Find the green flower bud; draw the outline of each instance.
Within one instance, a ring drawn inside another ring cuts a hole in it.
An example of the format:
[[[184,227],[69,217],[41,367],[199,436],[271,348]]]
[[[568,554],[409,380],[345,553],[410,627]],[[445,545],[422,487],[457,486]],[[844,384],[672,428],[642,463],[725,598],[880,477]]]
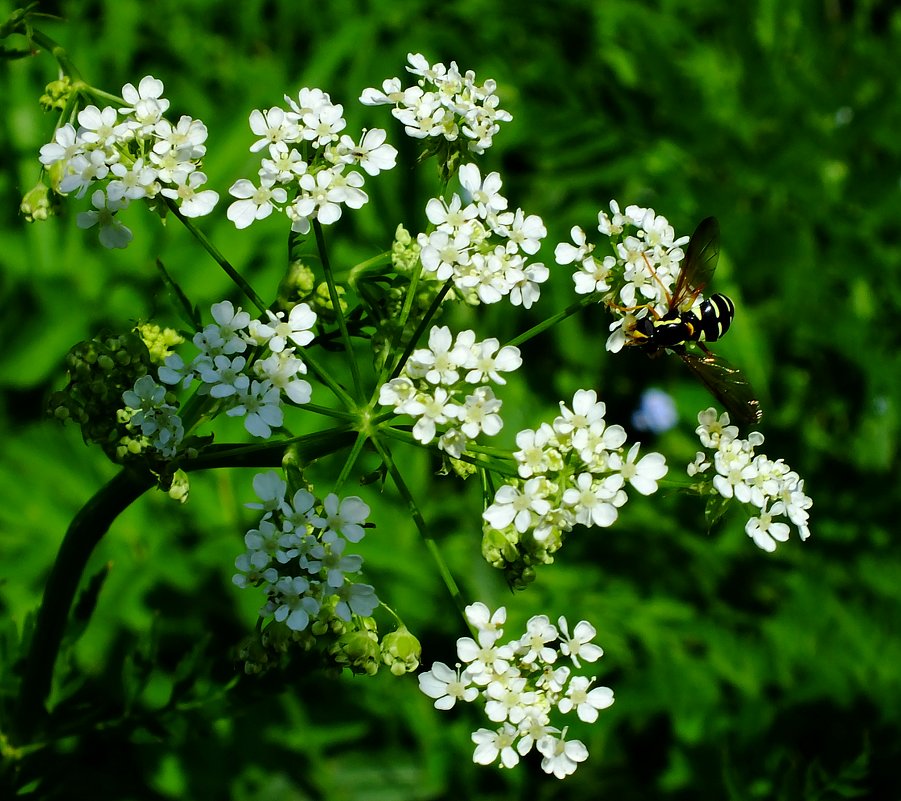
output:
[[[50,189],[42,182],[36,185],[23,196],[20,206],[20,210],[27,222],[46,221],[54,212]]]
[[[418,640],[405,626],[401,626],[395,631],[385,635],[381,643],[381,655],[383,663],[388,666],[393,675],[398,676],[415,671],[420,664],[421,652],[421,646]]]
[[[188,475],[184,470],[178,469],[174,474],[170,485],[167,492],[170,498],[183,504],[188,500],[189,490],[190,488]]]
[[[118,461],[143,449],[143,440],[134,438],[126,428],[127,420],[118,415],[123,406],[122,393],[132,388],[137,380],[148,373],[152,364],[147,346],[137,334],[131,332],[118,336],[105,336],[77,343],[64,358],[70,380],[64,390],[53,393],[48,404],[48,414],[59,420],[71,420],[80,424],[84,441],[101,445],[112,460]]]
[[[334,309],[327,283],[323,282],[316,287],[314,292],[308,301],[313,309],[319,315],[324,319],[331,320],[335,319]],[[342,313],[346,312],[349,307],[343,297],[346,291],[344,287],[340,286],[336,286],[337,293],[341,308]]]
[[[371,631],[351,631],[341,636],[329,649],[329,654],[336,664],[349,668],[353,673],[361,675],[375,675],[379,669],[380,657],[380,652],[377,635]]]
[[[316,285],[314,271],[299,259],[292,262],[279,285],[277,295],[277,304],[280,309],[287,311],[298,302],[307,299],[313,292]]]
[[[397,273],[402,274],[410,273],[419,268],[420,247],[409,232],[402,225],[398,225],[392,245],[391,254],[392,263]]]
[[[520,555],[518,546],[519,540],[519,534],[511,525],[501,532],[486,523],[483,526],[482,551],[483,558],[493,567],[500,569],[505,569],[507,565],[519,561]]]

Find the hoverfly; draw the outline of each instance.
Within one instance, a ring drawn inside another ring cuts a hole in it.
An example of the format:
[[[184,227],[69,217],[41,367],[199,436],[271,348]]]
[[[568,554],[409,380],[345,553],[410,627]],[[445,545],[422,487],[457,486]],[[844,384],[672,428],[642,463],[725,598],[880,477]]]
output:
[[[646,347],[652,356],[666,349],[678,355],[690,370],[725,407],[734,423],[755,424],[763,414],[754,392],[744,375],[724,359],[709,351],[704,343],[715,341],[725,334],[734,319],[735,308],[731,299],[721,294],[714,294],[703,300],[697,300],[699,294],[708,285],[716,268],[719,252],[719,224],[715,218],[709,217],[700,222],[690,239],[672,295],[667,294],[669,310],[661,317],[653,312],[638,320],[630,330],[631,344]],[[688,342],[695,342],[703,352],[703,356],[687,349]]]

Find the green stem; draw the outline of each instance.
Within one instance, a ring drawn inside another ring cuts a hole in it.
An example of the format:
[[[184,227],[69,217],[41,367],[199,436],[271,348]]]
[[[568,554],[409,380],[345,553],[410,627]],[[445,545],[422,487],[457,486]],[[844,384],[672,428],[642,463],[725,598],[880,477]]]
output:
[[[365,432],[359,431],[353,446],[346,460],[338,477],[335,482],[333,491],[338,494],[348,477],[362,450],[368,438]]]
[[[47,712],[44,704],[50,692],[54,667],[58,656],[72,604],[88,561],[95,547],[106,533],[116,517],[156,483],[156,477],[147,470],[125,468],[97,492],[75,516],[64,537],[48,579],[22,670],[22,677],[13,723],[14,731],[20,745],[29,742],[45,721]],[[340,450],[352,442],[356,434],[350,429],[337,428],[278,442],[255,445],[211,445],[196,459],[186,461],[180,466],[188,472],[220,467],[278,467],[288,446],[293,445],[302,459],[309,460]]]
[[[329,388],[333,393],[348,409],[353,408],[356,404],[354,400],[342,386],[336,382],[328,372],[318,362],[310,353],[307,349],[299,348],[300,355],[305,363],[321,382]]]
[[[510,462],[509,452],[485,446],[478,446],[471,443],[466,448],[477,454],[483,454],[489,457],[497,456],[506,460],[500,462],[493,460],[489,461],[467,453],[460,454],[459,461],[463,461],[514,479],[518,477],[517,469]],[[379,431],[394,440],[421,447],[422,443],[415,439],[412,434],[408,431],[387,426],[382,426]],[[437,454],[447,456],[435,444],[430,448]]]
[[[70,60],[65,49],[54,40],[42,32],[36,29],[31,29],[30,39],[39,46],[51,53],[56,60],[63,72],[76,82],[82,82],[81,75],[79,71]]]
[[[592,293],[582,297],[577,301],[556,314],[548,318],[519,335],[505,344],[517,346],[531,339],[593,302],[597,302],[601,296],[597,293]]]
[[[391,260],[391,251],[385,251],[358,264],[351,268],[347,275],[347,282],[352,288],[356,289],[356,284],[360,277],[374,267],[390,264]]]
[[[392,379],[397,377],[408,359],[416,347],[419,340],[440,305],[451,288],[453,283],[453,278],[449,278],[430,305],[426,313],[415,331],[402,355],[396,362],[390,376]]]
[[[28,742],[46,718],[45,701],[50,691],[54,667],[62,641],[71,606],[89,557],[116,517],[155,483],[155,477],[148,471],[135,471],[125,468],[105,485],[77,514],[68,528],[49,576],[24,665],[16,712],[15,725],[20,743]]]
[[[166,204],[170,210],[199,242],[210,255],[220,266],[258,310],[262,315],[266,312],[267,306],[249,284],[228,261],[212,243],[209,239],[192,221],[181,214],[175,201],[170,198],[165,198]]]
[[[325,275],[330,297],[346,353],[349,360],[355,394],[357,398],[362,400],[364,396],[361,377],[348,331],[347,325],[328,256],[321,224],[315,218],[312,222],[316,240]]]
[[[422,515],[411,492],[406,485],[388,449],[377,437],[373,437],[372,442],[385,464],[401,496],[406,502],[413,520],[421,536],[435,563],[449,593],[465,622],[466,621],[465,602],[445,560]]]

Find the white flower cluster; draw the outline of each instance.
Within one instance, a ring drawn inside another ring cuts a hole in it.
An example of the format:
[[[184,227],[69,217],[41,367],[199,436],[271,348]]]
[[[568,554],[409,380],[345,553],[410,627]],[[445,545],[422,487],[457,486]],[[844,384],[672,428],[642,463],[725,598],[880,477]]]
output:
[[[237,557],[235,564],[239,572],[232,579],[238,587],[263,586],[268,600],[260,611],[261,618],[272,617],[294,632],[300,632],[321,618],[333,615],[348,623],[354,615],[369,617],[379,602],[373,587],[347,578],[361,571],[363,560],[359,555],[345,553],[346,545],[360,541],[366,533],[363,526],[369,514],[369,507],[356,495],[341,500],[332,492],[321,502],[305,489],[297,490],[291,499],[287,499],[287,484],[274,472],[256,474],[252,484],[261,502],[246,505],[264,512],[258,527],[247,532],[244,539],[247,551]]]
[[[579,621],[570,635],[566,619],[560,616],[555,627],[544,614],[528,620],[526,632],[519,638],[500,645],[507,611],[502,607],[492,614],[485,604],[477,603],[466,607],[467,619],[477,632],[477,639],[462,637],[457,643],[458,664],[456,670],[439,661],[419,676],[420,690],[435,700],[434,707],[444,710],[452,708],[457,701],[471,702],[481,697],[487,717],[500,728],[495,729],[481,728],[471,735],[476,746],[473,761],[484,766],[499,760],[502,767],[511,768],[534,747],[542,756],[541,768],[561,779],[573,773],[589,752],[580,740],[566,740],[567,728],[561,729],[551,725],[551,715],[556,711],[565,715],[574,711],[581,721],[591,724],[597,720],[599,710],[609,708],[614,702],[613,690],[604,686],[593,686],[597,678],[575,675],[572,668],[581,669],[581,661],[593,663],[603,655],[603,650],[591,641],[596,635],[596,629],[586,621]]]
[[[572,243],[559,243],[555,249],[556,262],[561,265],[574,264],[579,268],[573,276],[576,294],[601,293],[601,297],[617,318],[610,326],[611,333],[606,344],[607,351],[618,352],[625,345],[631,325],[638,318],[632,312],[641,308],[645,314],[650,307],[661,316],[669,310],[669,302],[685,253],[682,246],[688,243],[689,236],[676,238],[674,230],[665,217],[656,214],[653,209],[630,205],[622,213],[617,201],[610,200],[610,215],[603,211],[598,214],[598,231],[611,239],[614,254],[600,258],[594,255],[595,245],[589,241],[584,231],[577,226],[571,229]],[[699,294],[693,302],[699,302],[704,299]]]
[[[810,536],[808,510],[814,501],[804,493],[804,480],[780,459],[775,461],[762,454],[755,454],[755,449],[764,443],[764,436],[759,432],[751,432],[747,439],[740,438],[738,428],[729,424],[729,416],[725,413],[718,417],[715,408],[709,408],[698,415],[699,426],[696,430],[702,445],[713,453],[711,462],[710,453],[699,451],[694,462],[689,465],[687,470],[689,477],[705,473],[713,466],[712,485],[721,496],[727,499],[734,498],[744,504],[750,504],[758,512],[746,522],[745,531],[762,550],[774,552],[778,542],[787,542],[790,532],[789,525],[778,518],[786,518],[795,525],[802,542]]]
[[[288,108],[274,107],[267,110],[253,110],[249,119],[251,130],[259,138],[250,148],[251,152],[265,152],[258,174],[259,186],[246,179],[237,180],[228,192],[237,199],[228,207],[227,216],[240,229],[270,215],[274,209],[284,211],[292,223],[292,230],[302,234],[309,233],[312,218],[323,224],[332,224],[342,216],[342,206],[359,210],[368,200],[368,195],[362,190],[365,180],[361,173],[350,168],[358,166],[371,177],[394,167],[397,150],[386,142],[386,132],[381,129],[364,130],[358,142],[342,132],[346,126],[342,105],[332,103],[328,94],[317,88],[302,88],[295,99],[284,95]]]
[[[68,122],[56,130],[53,141],[40,149],[40,160],[43,166],[60,170],[58,189],[63,195],[74,191],[80,199],[96,182],[107,181],[105,188],[94,191],[91,198],[95,210],[78,214],[77,223],[81,229],[99,225],[99,240],[107,248],[125,248],[132,239],[132,232],[114,216],[134,200],[162,196],[174,200],[185,217],[199,217],[210,213],[220,197],[215,191],[201,189],[208,177],[198,169],[206,150],[207,128],[201,121],[183,115],[175,125],[163,117],[170,103],[162,97],[163,82],[146,75],[135,88],[130,82],[123,87],[122,94],[126,106],[121,108],[87,105],[77,115],[78,129]]]
[[[158,383],[149,375],[144,375],[136,381],[133,390],[126,390],[122,396],[125,407],[119,418],[132,429],[140,429],[141,435],[147,439],[145,445],[157,451],[165,458],[173,458],[184,436],[184,428],[176,407],[165,402],[166,396],[166,388]]]
[[[461,74],[455,62],[451,62],[449,66],[439,63],[432,65],[420,54],[410,53],[408,57],[407,71],[420,77],[417,84],[404,89],[400,78],[385,79],[380,89],[370,88],[363,91],[359,101],[365,105],[395,105],[392,113],[405,127],[406,133],[413,138],[442,137],[449,142],[457,142],[462,134],[468,151],[481,155],[491,146],[494,135],[499,131],[499,123],[510,121],[513,116],[499,108],[499,99],[495,93],[496,81],[490,79],[481,84],[476,84],[475,73],[471,70]]]
[[[506,383],[500,373],[515,371],[522,363],[520,352],[515,346],[501,346],[497,339],[491,338],[476,343],[473,330],[461,331],[454,340],[448,327],[435,326],[429,332],[429,347],[415,350],[411,355],[400,376],[381,386],[379,404],[393,407],[395,412],[418,418],[413,428],[413,438],[424,444],[430,443],[437,435],[439,426],[444,427],[438,442],[439,448],[458,459],[469,445],[482,431],[491,437],[501,430],[503,422],[499,414],[502,403],[487,384],[489,380],[502,385]]]
[[[426,214],[434,229],[430,234],[420,233],[417,240],[421,250],[420,258],[425,271],[441,282],[452,278],[455,287],[467,302],[492,304],[508,296],[512,305],[530,308],[540,297],[540,284],[547,280],[549,272],[543,263],[527,264],[527,258],[537,252],[547,231],[538,215],[525,215],[522,209],[507,212],[508,200],[499,193],[503,182],[497,172],[490,173],[483,180],[475,163],[460,166],[459,177],[463,191],[469,200],[465,206],[462,198],[456,192],[448,202],[441,198],[432,198],[427,203]]]
[[[571,410],[561,401],[561,414],[550,424],[542,423],[537,430],[526,429],[517,434],[516,443],[519,448],[514,454],[521,480],[498,488],[493,502],[483,513],[484,520],[496,531],[507,530],[516,539],[529,532],[539,544],[568,531],[575,525],[607,527],[616,522],[618,511],[627,501],[626,483],[645,496],[657,491],[657,481],[668,472],[664,457],[658,453],[650,453],[638,459],[639,442],[625,452],[626,432],[620,425],[607,425],[604,419],[606,409],[594,390],[578,390],[574,396]]]
[[[159,379],[167,384],[188,386],[195,380],[201,381],[200,392],[220,400],[228,416],[243,416],[246,430],[254,436],[266,438],[283,423],[282,396],[296,404],[309,403],[312,389],[310,383],[299,377],[307,372],[306,364],[295,354],[295,347],[303,347],[313,339],[312,329],[317,316],[306,303],[296,304],[289,313],[267,311],[267,321],[252,320],[247,312],[235,308],[229,300],[211,306],[214,322],[195,335],[193,341],[200,353],[187,365],[178,354],[171,354],[159,370]]]

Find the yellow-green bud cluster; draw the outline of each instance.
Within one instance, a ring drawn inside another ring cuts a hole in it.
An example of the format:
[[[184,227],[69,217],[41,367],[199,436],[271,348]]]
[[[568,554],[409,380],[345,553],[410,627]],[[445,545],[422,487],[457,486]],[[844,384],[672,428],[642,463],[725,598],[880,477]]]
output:
[[[293,261],[279,284],[276,303],[279,310],[288,311],[298,303],[305,301],[312,304],[311,298],[316,287],[316,281],[314,271],[301,260],[297,259]]]
[[[392,244],[391,255],[392,264],[398,274],[410,274],[419,268],[420,246],[415,239],[403,225],[398,225],[395,234],[395,238]]]
[[[169,328],[162,328],[158,325],[150,323],[141,323],[136,326],[134,330],[140,336],[148,350],[151,361],[158,366],[164,364],[166,358],[174,353],[171,348],[185,342],[184,338],[173,329]]]
[[[120,335],[102,336],[75,344],[65,358],[69,381],[65,389],[52,394],[48,404],[48,414],[63,422],[72,421],[80,425],[85,442],[100,444],[110,457],[119,462],[117,452],[124,444],[125,452],[133,452],[133,438],[117,415],[123,404],[122,395],[125,390],[132,389],[137,379],[147,374],[152,366],[150,354],[143,340],[134,331]]]
[[[44,92],[38,100],[43,110],[48,111],[64,111],[73,90],[69,76],[62,76],[62,77],[47,84]]]
[[[372,618],[355,616],[347,623],[335,614],[328,615],[327,606],[335,607],[335,600],[326,600],[317,619],[304,631],[292,631],[283,623],[273,621],[261,632],[251,636],[242,644],[240,655],[245,663],[245,673],[257,674],[286,663],[290,658],[292,650],[299,647],[302,652],[318,654],[323,668],[346,669],[357,675],[375,675],[383,663],[393,675],[399,676],[416,671],[420,665],[421,646],[417,638],[403,625],[380,640],[376,621]]]
[[[336,319],[334,308],[328,286],[326,282],[321,282],[310,297],[308,301],[313,309],[322,320],[328,321]],[[343,286],[336,286],[336,290],[338,297],[342,313],[346,313],[349,307],[343,296],[346,290]]]

